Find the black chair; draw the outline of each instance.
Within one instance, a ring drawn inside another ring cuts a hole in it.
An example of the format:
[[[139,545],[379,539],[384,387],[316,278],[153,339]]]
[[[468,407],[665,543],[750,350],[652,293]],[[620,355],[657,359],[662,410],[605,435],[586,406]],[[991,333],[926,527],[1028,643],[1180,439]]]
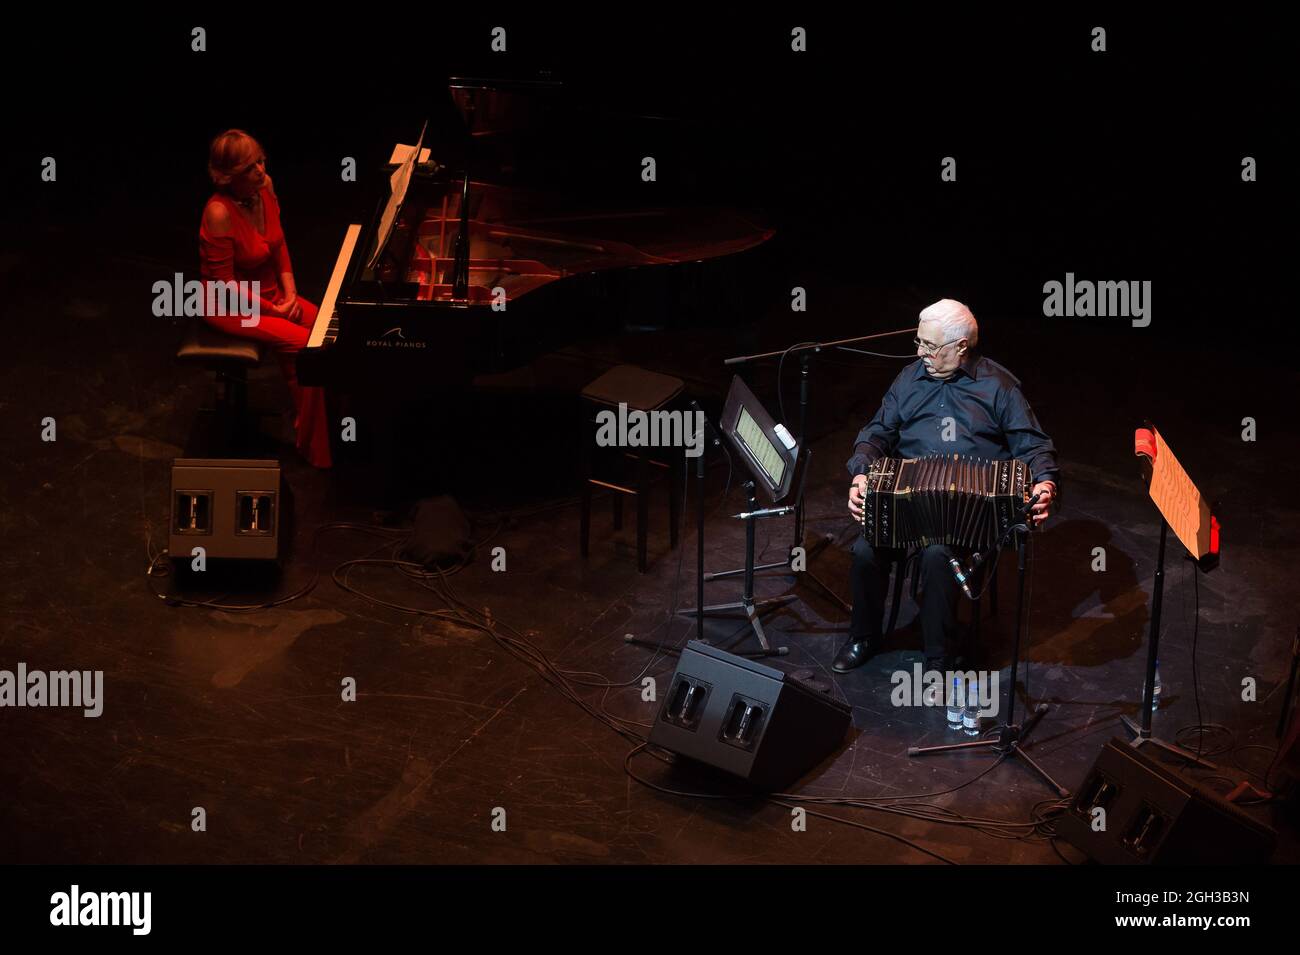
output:
[[[199,318],[191,318],[186,325],[176,357],[183,364],[199,366],[214,374],[216,386],[215,404],[212,410],[215,421],[214,431],[220,445],[209,452],[215,455],[237,453],[246,446],[250,432],[247,392],[247,370],[259,365],[263,357],[263,345],[253,340],[226,334],[214,328]]]
[[[684,451],[680,448],[640,448],[635,451],[619,449],[621,460],[634,462],[635,474],[633,486],[599,478],[594,475],[594,431],[596,415],[603,409],[617,409],[622,402],[629,410],[648,412],[665,409],[685,389],[682,380],[629,365],[618,365],[589,383],[581,392],[583,425],[581,444],[582,493],[581,498],[580,551],[583,558],[588,557],[593,486],[613,491],[613,523],[615,531],[622,528],[623,496],[634,496],[637,507],[636,547],[638,571],[645,574],[647,567],[648,500],[651,486],[650,469],[656,467],[668,470],[670,531],[670,550],[677,547]]]
[[[913,603],[918,603],[919,574],[919,563],[923,548],[917,546],[908,551],[902,561],[891,561],[891,571],[893,575],[893,584],[888,625],[883,635],[886,640],[894,633],[900,609],[904,579],[910,574],[911,580],[910,592]],[[978,647],[983,591],[986,575],[993,572],[994,564],[987,561],[976,570],[970,582],[971,589],[977,596],[972,602],[972,612],[966,636],[967,647]],[[990,607],[990,616],[996,617],[998,610],[998,577],[994,576],[987,590]]]

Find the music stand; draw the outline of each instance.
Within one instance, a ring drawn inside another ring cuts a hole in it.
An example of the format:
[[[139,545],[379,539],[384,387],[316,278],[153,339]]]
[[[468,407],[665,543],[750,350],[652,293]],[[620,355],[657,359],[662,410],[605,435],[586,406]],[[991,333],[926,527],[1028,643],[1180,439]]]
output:
[[[1219,525],[1217,519],[1156,428],[1149,421],[1135,433],[1135,453],[1141,461],[1142,473],[1149,495],[1161,513],[1160,535],[1151,602],[1147,665],[1141,704],[1142,716],[1140,724],[1125,715],[1120,719],[1134,737],[1130,744],[1135,748],[1152,745],[1208,769],[1217,769],[1214,764],[1185,748],[1155,737],[1152,732],[1152,708],[1160,631],[1166,546],[1171,520],[1177,535],[1197,565],[1195,572],[1209,572],[1219,563]]]
[[[797,435],[805,451],[803,465],[805,469],[810,468],[811,444],[808,434],[809,400],[811,388],[812,357],[824,349],[856,350],[847,346],[880,338],[915,332],[915,327],[901,329],[827,342],[806,342],[781,350],[727,358],[724,363],[729,366],[745,364],[760,360],[798,355],[800,362],[800,381]],[[852,607],[811,569],[813,559],[837,538],[834,534],[821,534],[809,547],[804,547],[805,533],[805,504],[801,493],[797,499],[794,509],[793,539],[785,561],[776,561],[757,566],[755,570],[760,572],[777,569],[795,575],[796,583],[802,580],[812,584],[826,597],[848,614]],[[743,574],[743,569],[733,569],[705,574],[707,582]],[[801,570],[794,569],[795,548],[803,548],[803,566]],[[777,388],[782,387],[778,374]]]
[[[794,506],[759,508],[757,492],[760,485],[772,504],[778,504],[789,492],[799,454],[799,446],[792,436],[775,422],[739,376],[734,376],[718,428],[738,454],[753,477],[745,483],[747,510],[733,517],[746,521],[746,543],[743,590],[739,601],[678,610],[680,614],[702,616],[743,614],[760,645],[759,655],[784,655],[788,648],[771,648],[759,616],[764,610],[796,600],[793,594],[755,601],[754,591],[756,520],[784,515],[793,512]]]

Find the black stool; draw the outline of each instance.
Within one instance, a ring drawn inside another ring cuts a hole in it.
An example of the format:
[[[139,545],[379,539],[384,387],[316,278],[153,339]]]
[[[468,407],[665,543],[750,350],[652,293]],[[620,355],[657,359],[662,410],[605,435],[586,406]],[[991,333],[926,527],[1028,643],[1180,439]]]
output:
[[[594,418],[599,411],[611,409],[617,414],[619,405],[624,403],[629,411],[651,412],[664,409],[683,391],[684,383],[678,378],[649,371],[630,365],[618,365],[601,375],[582,390],[583,433],[581,443],[582,494],[580,551],[584,558],[588,557],[591,516],[592,487],[599,486],[613,491],[613,520],[615,531],[622,528],[623,495],[634,495],[637,506],[637,563],[640,574],[647,570],[648,497],[650,488],[650,466],[668,469],[670,524],[670,548],[675,549],[678,542],[678,527],[684,451],[681,447],[659,449],[668,460],[655,459],[655,448],[640,448],[635,451],[623,451],[623,459],[635,462],[635,483],[632,487],[599,479],[593,476]]]
[[[216,424],[215,432],[224,446],[212,449],[214,454],[235,453],[245,446],[248,433],[247,370],[260,364],[263,354],[260,342],[223,333],[196,317],[187,324],[176,358],[182,363],[201,366],[214,374],[216,381],[216,398],[213,410]]]

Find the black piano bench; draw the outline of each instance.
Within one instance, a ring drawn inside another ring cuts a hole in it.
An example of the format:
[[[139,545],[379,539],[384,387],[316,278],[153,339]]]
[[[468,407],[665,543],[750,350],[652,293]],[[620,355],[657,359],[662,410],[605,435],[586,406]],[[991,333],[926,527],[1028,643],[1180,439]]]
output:
[[[620,365],[612,368],[582,389],[581,498],[580,550],[583,558],[588,557],[593,486],[613,491],[613,523],[615,531],[622,528],[623,496],[635,497],[637,509],[636,543],[638,572],[645,573],[647,569],[648,502],[651,483],[651,466],[667,470],[670,526],[670,550],[677,547],[684,461],[684,447],[617,447],[609,450],[618,457],[619,470],[625,472],[629,461],[634,467],[634,479],[630,487],[621,474],[608,481],[595,476],[594,463],[598,450],[596,439],[599,427],[597,416],[601,410],[610,410],[619,416],[619,404],[625,404],[629,412],[664,411],[684,390],[683,380],[629,365]]]
[[[182,363],[200,366],[214,374],[216,383],[216,398],[213,410],[215,418],[215,434],[223,446],[211,449],[212,454],[236,453],[246,445],[249,432],[247,393],[247,370],[260,364],[263,354],[261,344],[253,340],[225,334],[195,317],[186,326],[176,358]]]

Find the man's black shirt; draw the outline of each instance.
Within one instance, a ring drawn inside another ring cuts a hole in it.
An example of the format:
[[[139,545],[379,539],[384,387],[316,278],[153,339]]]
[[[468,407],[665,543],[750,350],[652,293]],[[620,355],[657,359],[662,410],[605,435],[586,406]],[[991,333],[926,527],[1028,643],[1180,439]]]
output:
[[[1042,429],[1015,376],[993,360],[968,352],[950,379],[931,378],[920,359],[905,367],[890,387],[876,415],[857,436],[854,454],[846,464],[851,476],[866,473],[871,463],[879,457],[917,458],[932,453],[958,453],[997,460],[1016,458],[1028,463],[1034,483],[1050,479],[1060,490],[1059,470],[1054,443]],[[944,440],[945,418],[952,418],[951,440]]]

